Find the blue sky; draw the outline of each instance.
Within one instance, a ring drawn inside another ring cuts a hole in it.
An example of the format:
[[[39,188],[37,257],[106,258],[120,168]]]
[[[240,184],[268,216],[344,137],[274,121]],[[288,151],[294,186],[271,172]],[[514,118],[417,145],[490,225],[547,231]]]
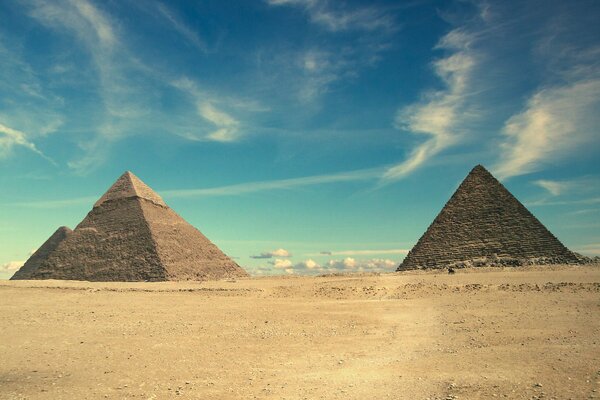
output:
[[[157,1],[24,0],[0,3],[0,278],[6,277],[61,224],[74,228],[98,198],[124,170],[131,170],[161,195],[169,205],[254,274],[311,273],[335,270],[392,270],[414,244],[470,169],[479,162],[488,168],[566,245],[585,254],[600,254],[600,137],[600,3],[596,1],[350,1],[300,0],[163,2]]]

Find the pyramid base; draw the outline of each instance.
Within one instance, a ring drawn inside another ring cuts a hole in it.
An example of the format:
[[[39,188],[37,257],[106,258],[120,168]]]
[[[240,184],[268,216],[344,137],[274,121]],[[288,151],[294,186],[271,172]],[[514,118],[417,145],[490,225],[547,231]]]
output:
[[[403,271],[425,269],[454,269],[480,267],[515,267],[535,265],[550,265],[565,264],[578,265],[586,263],[584,259],[578,259],[563,257],[537,257],[519,258],[504,256],[492,256],[490,257],[481,257],[460,261],[445,262],[433,263],[425,265],[414,265],[406,266],[402,264],[398,267],[397,271]]]

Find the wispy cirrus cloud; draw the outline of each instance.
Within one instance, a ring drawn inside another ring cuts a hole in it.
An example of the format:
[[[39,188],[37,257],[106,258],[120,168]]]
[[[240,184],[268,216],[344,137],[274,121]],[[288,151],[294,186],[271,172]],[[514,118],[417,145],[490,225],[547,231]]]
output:
[[[310,21],[326,30],[333,32],[341,32],[351,30],[367,31],[392,30],[396,28],[395,23],[385,9],[378,8],[371,6],[364,6],[352,8],[343,3],[338,1],[318,0],[267,0],[267,3],[274,6],[294,6],[301,7],[308,14]]]
[[[566,182],[547,180],[537,180],[532,183],[546,190],[555,197],[559,195],[569,188],[570,184]]]
[[[276,190],[291,190],[297,188],[318,185],[332,184],[346,182],[371,181],[381,175],[383,168],[377,168],[375,169],[370,169],[342,172],[334,174],[311,176],[296,178],[266,181],[251,182],[210,188],[190,189],[176,189],[159,191],[159,195],[169,198],[190,198],[220,196],[236,196],[254,193]],[[4,203],[3,206],[27,207],[36,208],[57,208],[83,204],[93,204],[97,197],[85,196],[77,198],[52,200],[44,201],[33,201],[13,203]]]
[[[587,75],[563,85],[544,87],[531,96],[522,112],[511,117],[505,124],[503,141],[501,145],[502,155],[493,170],[500,179],[534,172],[541,169],[549,163],[555,163],[573,155],[577,150],[588,144],[597,143],[597,128],[600,124],[600,116],[597,111],[600,107],[600,68],[596,71],[587,71]]]
[[[121,38],[117,24],[95,4],[87,0],[76,1],[72,0],[47,1],[43,0],[30,0],[25,2],[29,16],[55,33],[72,37],[80,48],[82,58],[81,62],[90,62],[93,68],[85,77],[92,93],[98,96],[99,107],[95,107],[94,114],[87,117],[96,121],[95,127],[86,131],[91,132],[93,136],[83,134],[78,138],[80,147],[84,155],[68,162],[69,167],[79,172],[86,172],[98,166],[106,156],[111,144],[123,137],[132,134],[131,124],[135,124],[149,113],[147,90],[140,82],[147,73],[130,52]]]
[[[78,206],[88,205],[91,207],[99,198],[92,196],[85,196],[83,197],[76,197],[68,199],[49,200],[33,201],[21,201],[13,203],[5,203],[1,205],[3,206],[22,207],[27,208],[50,209]]]
[[[333,1],[293,0],[266,0],[268,4],[275,7],[292,7],[302,10],[308,18],[309,23],[319,27],[330,39],[331,43],[327,46],[323,40],[308,43],[303,47],[289,46],[277,57],[268,57],[267,61],[273,63],[276,76],[283,75],[288,82],[286,83],[296,95],[297,99],[304,105],[314,105],[324,95],[332,91],[336,83],[356,78],[362,69],[375,65],[380,59],[383,52],[392,46],[391,36],[398,28],[394,13],[390,13],[388,8],[379,6],[350,5],[345,3]],[[353,35],[351,41],[337,41],[342,33]]]
[[[546,190],[550,195],[555,196],[574,194],[581,194],[595,192],[600,192],[600,178],[592,175],[581,176],[568,179],[559,180],[543,179],[539,179],[532,182],[533,184]]]
[[[298,68],[301,72],[304,79],[298,89],[298,95],[301,102],[306,103],[310,102],[329,91],[329,86],[342,77],[349,66],[349,62],[338,54],[336,55],[324,50],[311,48],[298,55]]]
[[[232,98],[211,92],[198,90],[194,81],[182,79],[173,83],[174,78],[166,67],[148,61],[149,54],[144,51],[144,43],[135,40],[135,31],[127,30],[135,27],[120,19],[109,5],[85,0],[24,0],[22,4],[27,15],[50,31],[55,41],[61,44],[67,43],[72,49],[64,58],[77,58],[76,62],[84,64],[82,68],[75,67],[72,60],[55,65],[47,71],[55,81],[65,85],[69,91],[81,95],[81,86],[85,84],[85,103],[69,104],[70,108],[84,107],[83,112],[71,112],[70,129],[73,140],[81,151],[66,164],[77,173],[86,173],[102,165],[109,156],[114,144],[129,136],[173,134],[194,141],[234,142],[241,139],[243,123],[238,115],[269,110],[252,100]],[[198,33],[186,25],[178,13],[164,3],[134,6],[136,10],[149,13],[161,22],[162,29],[171,28],[204,53],[207,51],[206,44]],[[166,107],[163,97],[170,87],[175,87],[192,96],[187,110],[177,109],[179,99]],[[44,95],[33,79],[22,85],[22,91],[29,93],[30,97]]]
[[[326,175],[321,175],[287,179],[268,181],[260,181],[211,188],[168,190],[159,192],[166,197],[179,198],[213,196],[232,196],[264,191],[292,189],[307,186],[338,183],[342,182],[365,181],[369,181],[380,176],[382,168],[359,170]]]
[[[600,204],[600,197],[591,197],[589,198],[570,199],[562,200],[553,200],[545,199],[523,202],[527,207],[544,206],[553,206],[576,205],[587,205]]]
[[[435,48],[450,52],[451,54],[434,62],[433,66],[435,74],[440,78],[446,89],[425,93],[419,102],[402,108],[397,112],[395,124],[397,128],[409,133],[429,137],[425,141],[413,148],[406,159],[402,162],[388,169],[383,177],[383,181],[391,181],[403,178],[414,171],[440,152],[462,140],[463,132],[461,126],[473,111],[468,109],[466,100],[473,89],[470,85],[471,76],[478,62],[479,54],[471,47],[476,36],[460,27],[449,32],[439,42]]]
[[[195,31],[183,22],[176,12],[163,3],[157,3],[156,8],[159,15],[169,22],[170,26],[190,43],[205,53],[208,52],[208,47],[206,41]]]
[[[172,127],[175,133],[184,138],[195,141],[213,141],[226,143],[238,141],[244,136],[242,130],[243,124],[238,117],[233,115],[233,111],[245,115],[263,112],[268,112],[269,108],[262,105],[256,101],[217,95],[207,90],[202,90],[196,82],[186,77],[183,77],[170,82],[171,86],[185,93],[194,104],[197,117],[200,117],[192,125],[181,128]]]
[[[515,7],[499,3],[475,2],[475,14],[452,15],[449,20],[455,27],[439,41],[435,49],[447,52],[447,56],[433,62],[433,70],[445,87],[441,90],[425,92],[419,102],[400,108],[396,116],[396,126],[406,132],[426,136],[425,140],[411,149],[403,162],[390,168],[382,182],[400,179],[429,164],[442,152],[452,148],[465,152],[459,145],[476,154],[494,155],[491,168],[495,175],[502,179],[537,171],[568,159],[577,151],[586,151],[586,145],[594,145],[594,129],[599,123],[598,109],[600,94],[598,60],[599,49],[594,34],[581,28],[591,23],[591,19],[583,20],[579,14],[584,7],[565,7],[553,4],[541,14],[530,4],[520,4]],[[521,109],[514,106],[515,97],[528,99]],[[526,79],[519,75],[522,70],[530,71]],[[515,12],[521,16],[514,20]],[[526,37],[528,41],[516,40]]]
[[[532,43],[531,52],[536,63],[543,66],[538,73],[540,78],[536,85],[527,95],[523,105],[507,118],[502,128],[499,142],[500,156],[492,170],[502,179],[523,175],[560,165],[567,161],[575,161],[591,157],[600,149],[597,130],[600,123],[600,63],[600,49],[597,32],[591,27],[596,25],[595,12],[581,3],[570,7],[560,7],[560,12],[545,21]]]
[[[0,158],[7,157],[12,151],[15,146],[23,147],[37,154],[43,158],[54,164],[56,163],[39,150],[33,142],[28,139],[28,135],[21,131],[9,127],[0,123]]]
[[[13,153],[15,146],[26,148],[53,163],[54,163],[49,155],[43,153],[35,144],[39,139],[54,133],[63,125],[64,117],[59,110],[64,105],[64,99],[54,94],[45,87],[46,82],[27,61],[21,49],[22,44],[17,40],[3,36],[0,31],[0,85],[0,159],[10,157]]]
[[[531,207],[550,206],[582,206],[600,204],[600,182],[598,177],[593,175],[587,175],[585,176],[559,180],[541,179],[530,182],[533,184],[545,190],[544,196],[535,200],[525,202],[526,205]],[[571,215],[590,213],[589,209],[583,209],[570,212]]]

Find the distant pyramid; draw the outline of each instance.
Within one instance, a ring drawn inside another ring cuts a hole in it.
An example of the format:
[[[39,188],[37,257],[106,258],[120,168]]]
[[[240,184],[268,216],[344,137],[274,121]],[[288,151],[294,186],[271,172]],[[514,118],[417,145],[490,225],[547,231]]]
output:
[[[42,260],[36,268],[17,272],[13,279],[56,279],[102,281],[153,281],[176,280],[202,280],[241,277],[248,276],[245,271],[221,251],[201,233],[168,207],[160,196],[130,172],[125,172],[95,204],[84,220]]]
[[[423,268],[437,268],[486,265],[520,265],[530,263],[578,263],[579,259],[554,236],[497,180],[482,166],[477,165],[468,175],[417,243],[407,255],[398,270],[405,270]]]
[[[56,250],[58,246],[66,237],[72,233],[72,230],[67,227],[63,226],[58,228],[42,246],[34,252],[26,262],[11,278],[11,280],[26,279],[31,279],[32,275],[47,258]]]

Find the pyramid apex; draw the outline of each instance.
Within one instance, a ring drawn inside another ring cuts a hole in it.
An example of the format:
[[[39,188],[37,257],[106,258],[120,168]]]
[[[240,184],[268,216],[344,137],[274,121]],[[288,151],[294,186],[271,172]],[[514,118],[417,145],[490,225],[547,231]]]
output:
[[[133,173],[127,169],[98,201],[94,205],[95,208],[107,201],[126,198],[138,197],[152,202],[158,205],[166,207],[166,204],[159,195],[155,192]]]
[[[123,173],[119,178],[119,179],[126,178],[131,178],[129,179],[133,178],[131,177],[139,179],[137,176],[130,171],[128,170],[127,170],[123,172]]]
[[[492,184],[492,182],[497,182],[499,185],[498,181],[483,165],[479,164],[472,168],[472,169],[466,177],[464,178],[463,183],[471,181],[476,181],[487,182],[487,184]]]
[[[472,174],[474,172],[484,172],[489,173],[489,172],[482,164],[478,164],[471,170]]]

